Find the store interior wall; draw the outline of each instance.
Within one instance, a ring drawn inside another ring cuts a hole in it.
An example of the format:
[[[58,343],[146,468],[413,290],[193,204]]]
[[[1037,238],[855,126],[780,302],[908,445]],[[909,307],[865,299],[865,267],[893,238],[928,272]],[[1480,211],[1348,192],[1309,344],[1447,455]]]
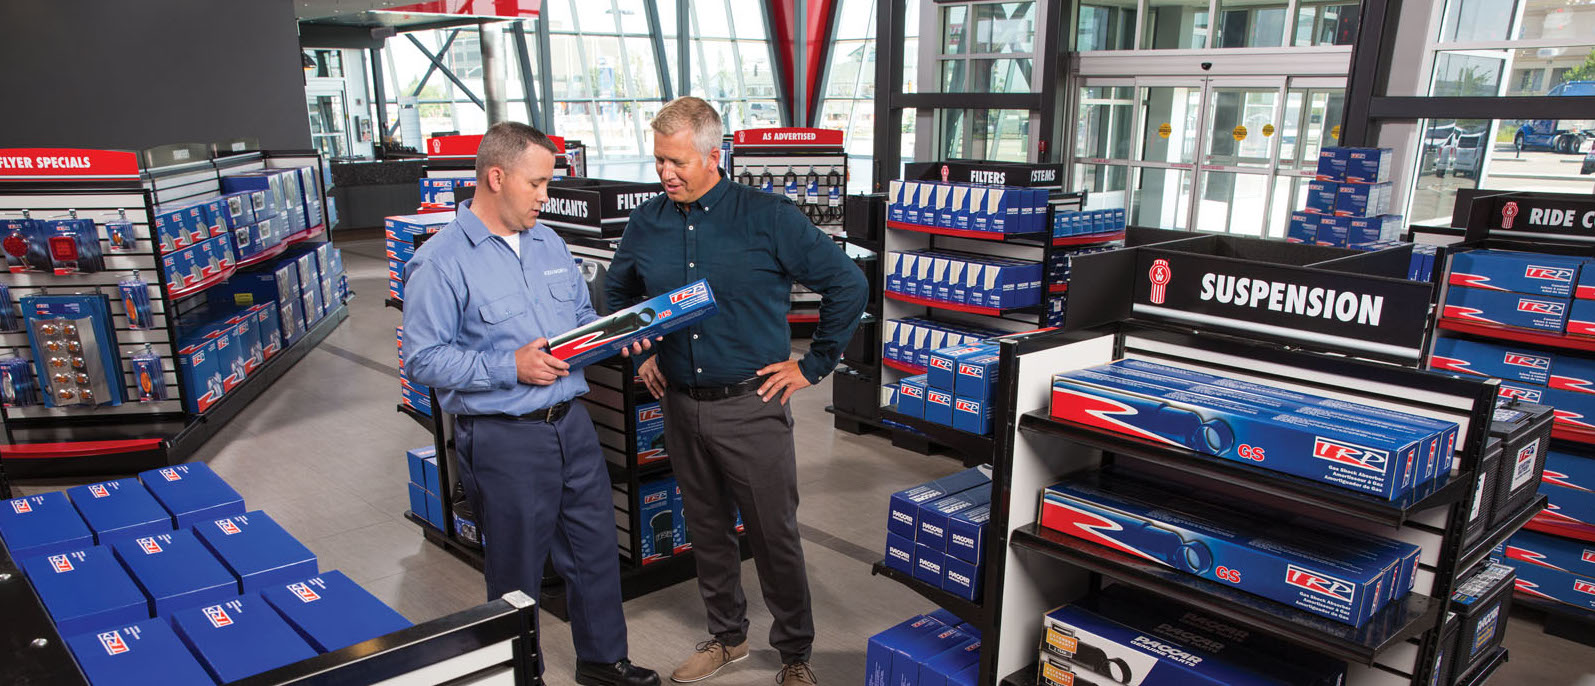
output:
[[[0,65],[0,83],[9,100],[3,118],[7,147],[46,146],[121,149],[139,149],[180,142],[211,142],[240,137],[257,138],[266,149],[305,149],[310,147],[303,74],[292,0],[250,0],[241,3],[206,0],[50,0],[42,2],[0,2]]]

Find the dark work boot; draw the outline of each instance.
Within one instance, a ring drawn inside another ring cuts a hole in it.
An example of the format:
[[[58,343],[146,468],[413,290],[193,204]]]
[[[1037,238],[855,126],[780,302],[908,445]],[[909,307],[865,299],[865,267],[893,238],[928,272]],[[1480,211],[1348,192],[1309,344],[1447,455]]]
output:
[[[633,665],[627,658],[615,663],[602,663],[578,662],[575,681],[583,686],[659,686],[661,680],[655,671]]]

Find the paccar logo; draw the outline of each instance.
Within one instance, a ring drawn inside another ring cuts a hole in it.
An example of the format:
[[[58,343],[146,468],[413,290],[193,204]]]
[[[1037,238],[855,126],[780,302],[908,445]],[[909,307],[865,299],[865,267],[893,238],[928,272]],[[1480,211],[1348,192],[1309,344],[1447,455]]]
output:
[[[160,554],[163,550],[157,541],[152,537],[145,537],[137,540],[138,544],[146,554]]]
[[[73,571],[74,568],[69,558],[65,555],[53,555],[48,558],[54,572],[57,573],[63,573]]]
[[[313,602],[319,600],[320,596],[306,584],[301,582],[288,585],[288,590],[298,597],[302,602],[307,603]]]
[[[226,519],[224,520],[218,520],[215,522],[222,532],[227,535],[232,535],[240,533],[242,532],[231,519]]]
[[[1573,279],[1574,273],[1572,269],[1537,266],[1526,266],[1524,275],[1526,278],[1556,281],[1569,281]]]
[[[1315,436],[1314,456],[1337,464],[1383,474],[1387,466],[1389,454],[1385,451],[1332,440]]]
[[[983,376],[983,369],[981,366],[969,364],[960,364],[958,371],[958,375],[964,375],[976,377],[978,378]]]
[[[1508,352],[1509,353],[1505,353],[1504,364],[1542,370],[1548,370],[1550,367],[1550,358],[1546,357],[1534,356]]]
[[[108,655],[118,655],[129,651],[130,650],[118,631],[99,633],[97,637]]]
[[[202,610],[214,628],[220,628],[232,625],[233,621],[221,605],[212,606],[206,607]]]
[[[912,556],[905,550],[893,547],[888,550],[892,556],[906,562],[911,562]]]
[[[949,581],[964,587],[968,587],[972,585],[970,579],[966,576],[954,571],[948,571],[946,574]]]
[[[1561,303],[1520,299],[1517,306],[1517,311],[1537,314],[1552,315],[1559,315],[1563,314],[1565,306]]]
[[[19,499],[11,501],[11,503],[14,511],[18,514],[32,513],[31,505],[24,499]]]
[[[959,399],[960,400],[956,400],[956,411],[978,413],[980,412],[980,407],[978,403],[971,401]]]
[[[109,493],[103,484],[94,484],[89,486],[89,491],[94,498],[101,498],[108,497]]]
[[[928,558],[921,558],[917,561],[920,568],[933,573],[941,573],[941,567]]]
[[[1286,583],[1325,596],[1349,603],[1353,600],[1354,588],[1350,583],[1300,568],[1294,565],[1289,565],[1287,571]]]

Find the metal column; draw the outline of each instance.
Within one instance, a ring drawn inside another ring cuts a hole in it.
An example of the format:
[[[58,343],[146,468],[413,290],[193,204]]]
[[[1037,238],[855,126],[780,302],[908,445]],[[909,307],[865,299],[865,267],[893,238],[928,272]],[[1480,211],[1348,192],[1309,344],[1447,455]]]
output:
[[[541,89],[535,88],[530,62],[530,56],[525,34],[524,22],[518,20],[511,23],[511,30],[518,55],[518,62],[523,88],[523,98],[527,111],[529,123],[534,127],[547,133],[548,128],[544,126],[534,94]]]
[[[373,144],[380,150],[383,146],[384,140],[389,134],[386,110],[387,101],[380,48],[370,48],[369,52],[375,98],[376,119],[378,126],[376,127],[377,137]]]
[[[663,37],[660,17],[657,4],[653,2],[643,2],[644,6],[661,90],[661,100],[667,102],[674,99],[674,89],[669,77],[668,60]]]
[[[479,50],[482,62],[484,108],[488,125],[491,126],[507,119],[506,78],[505,66],[503,62],[503,31],[499,24],[492,23],[479,25]]]

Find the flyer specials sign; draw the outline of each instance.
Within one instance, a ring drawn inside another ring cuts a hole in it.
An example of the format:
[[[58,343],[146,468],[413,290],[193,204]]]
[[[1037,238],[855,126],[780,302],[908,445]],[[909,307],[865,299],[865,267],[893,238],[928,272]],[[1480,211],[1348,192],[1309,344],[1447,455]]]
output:
[[[22,148],[18,149],[0,149],[0,181],[19,180],[137,179],[139,175],[137,154],[130,151],[121,151],[57,148]]]

